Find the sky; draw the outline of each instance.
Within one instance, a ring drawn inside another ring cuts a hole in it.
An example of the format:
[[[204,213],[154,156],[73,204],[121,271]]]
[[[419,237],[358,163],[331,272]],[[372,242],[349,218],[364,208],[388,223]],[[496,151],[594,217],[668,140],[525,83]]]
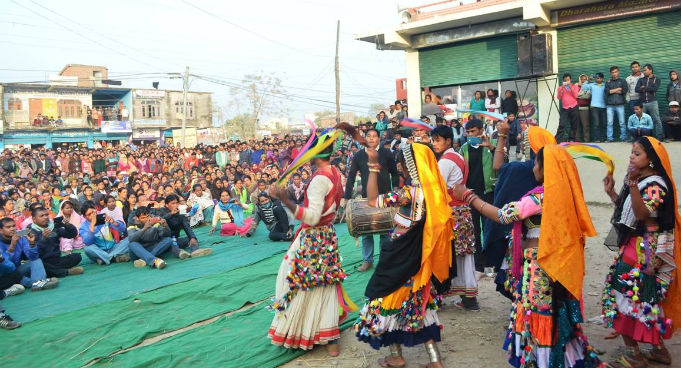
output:
[[[150,88],[153,81],[160,81],[160,89],[182,89],[182,79],[169,79],[168,73],[183,73],[187,65],[191,73],[216,79],[216,84],[193,77],[189,90],[214,92],[213,103],[223,108],[225,119],[240,113],[230,101],[235,100],[229,85],[238,84],[247,73],[279,76],[288,95],[278,97],[287,107],[289,117],[294,121],[301,121],[305,113],[335,109],[334,58],[337,19],[341,21],[340,50],[341,110],[367,116],[370,105],[377,103],[388,105],[395,100],[395,79],[406,76],[404,52],[398,51],[380,51],[372,44],[353,39],[355,35],[399,24],[397,0],[294,0],[286,1],[264,0],[259,1],[137,0],[97,1],[75,0],[46,1],[34,0],[0,0],[0,46],[3,51],[0,66],[0,82],[46,82],[50,74],[56,74],[67,64],[87,64],[108,66],[109,79],[123,80],[127,87]]]

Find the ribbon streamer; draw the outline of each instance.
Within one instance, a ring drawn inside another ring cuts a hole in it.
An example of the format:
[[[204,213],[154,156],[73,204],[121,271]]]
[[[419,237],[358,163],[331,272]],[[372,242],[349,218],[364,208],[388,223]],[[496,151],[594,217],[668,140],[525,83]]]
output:
[[[434,130],[432,126],[420,120],[406,118],[401,121],[400,125],[402,126],[411,128],[416,129],[421,129],[429,131],[430,131]]]
[[[614,159],[600,147],[596,145],[576,142],[564,142],[559,145],[563,147],[571,154],[572,158],[584,158],[604,163],[608,171],[608,175],[612,175],[614,171]]]
[[[461,112],[466,112],[475,115],[482,115],[498,121],[505,120],[506,118],[506,114],[497,113],[493,112],[476,110],[466,109],[456,109],[456,111]]]

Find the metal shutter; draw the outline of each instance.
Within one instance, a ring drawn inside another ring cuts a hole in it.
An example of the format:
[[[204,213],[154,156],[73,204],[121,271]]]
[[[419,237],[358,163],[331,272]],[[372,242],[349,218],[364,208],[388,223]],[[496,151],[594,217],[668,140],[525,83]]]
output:
[[[471,83],[494,80],[515,78],[517,74],[517,46],[516,35],[512,35],[473,41],[422,50],[419,51],[419,63],[421,83],[421,87],[431,87]]]
[[[661,112],[668,110],[665,97],[669,70],[681,68],[681,12],[673,11],[668,13],[655,14],[560,29],[558,31],[558,57],[560,73],[559,78],[565,71],[572,75],[573,81],[577,81],[579,73],[594,74],[601,71],[608,80],[610,66],[617,65],[620,69],[620,75],[623,79],[630,74],[629,64],[635,60],[642,65],[649,63],[653,65],[655,73],[661,80],[660,88],[657,95]]]

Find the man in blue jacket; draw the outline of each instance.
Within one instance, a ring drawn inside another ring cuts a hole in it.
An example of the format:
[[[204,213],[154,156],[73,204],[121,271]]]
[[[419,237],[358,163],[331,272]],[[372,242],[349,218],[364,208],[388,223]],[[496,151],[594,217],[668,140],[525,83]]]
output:
[[[653,121],[650,115],[643,112],[643,107],[640,102],[634,105],[634,113],[629,117],[628,124],[628,128],[631,135],[634,140],[640,137],[645,136],[649,136],[653,134]]]
[[[0,220],[0,252],[2,259],[0,270],[0,279],[18,280],[24,288],[30,288],[34,291],[46,290],[54,288],[58,286],[58,278],[52,278],[48,279],[44,266],[39,256],[37,244],[34,235],[30,232],[24,237],[17,234],[15,221],[11,218],[5,217]],[[22,259],[26,260],[22,265]]]
[[[85,245],[84,252],[92,261],[100,265],[109,264],[113,261],[117,263],[126,262],[130,262],[129,249],[129,241],[127,238],[119,241],[116,240],[114,231],[122,235],[126,230],[124,222],[113,220],[110,216],[105,216],[103,223],[97,224],[97,217],[98,215],[93,202],[87,201],[82,205],[81,210],[85,220],[81,225],[79,232]]]

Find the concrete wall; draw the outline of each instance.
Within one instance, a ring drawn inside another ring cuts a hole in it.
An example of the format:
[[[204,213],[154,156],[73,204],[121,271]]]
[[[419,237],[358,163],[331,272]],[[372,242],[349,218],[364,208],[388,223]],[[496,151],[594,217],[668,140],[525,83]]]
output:
[[[408,49],[405,53],[407,73],[407,88],[408,112],[410,117],[417,118],[421,116],[421,87],[419,61],[419,52],[415,49]]]
[[[78,87],[105,87],[108,85],[102,85],[100,80],[108,79],[108,71],[107,67],[86,65],[67,65],[59,75],[66,76],[74,76],[78,77]],[[94,72],[101,72],[101,78],[94,79]]]
[[[577,159],[576,161],[578,166],[585,198],[587,202],[609,205],[612,204],[608,196],[604,193],[602,181],[606,173],[606,169],[602,163],[586,159]],[[615,171],[614,176],[616,183],[616,190],[620,190],[624,179],[629,162],[629,157],[631,150],[631,143],[604,143],[598,145],[614,158],[615,164]],[[677,159],[681,156],[681,142],[665,143],[665,146],[670,157],[674,179],[677,184],[677,199],[681,198],[681,192],[678,186],[681,181],[681,160]]]

